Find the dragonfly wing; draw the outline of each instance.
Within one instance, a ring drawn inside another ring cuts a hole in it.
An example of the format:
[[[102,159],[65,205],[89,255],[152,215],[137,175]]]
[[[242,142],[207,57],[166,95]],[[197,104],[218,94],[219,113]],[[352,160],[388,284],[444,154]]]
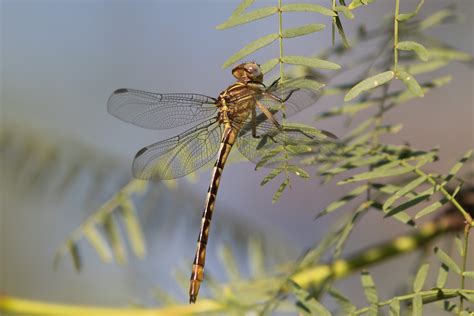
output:
[[[109,98],[107,107],[110,114],[122,120],[144,128],[155,129],[167,129],[185,125],[189,123],[196,122],[211,117],[217,112],[216,99],[204,95],[187,93],[175,93],[165,94],[155,93],[132,89],[117,89]]]
[[[279,81],[271,85],[265,90],[266,94],[261,95],[259,98],[260,102],[270,109],[274,109],[274,113],[279,110],[275,115],[277,118],[282,116],[281,109],[283,104],[273,98],[268,96],[269,93],[281,99],[289,98],[284,102],[285,108],[285,114],[287,118],[299,112],[316,103],[322,94],[321,90],[317,90],[315,87],[309,88],[306,85],[308,81],[304,78],[294,78],[286,80],[282,83]]]
[[[275,127],[273,123],[266,120],[258,124],[256,128],[258,138],[253,137],[252,132],[252,123],[250,119],[240,131],[237,141],[237,146],[241,154],[251,161],[257,164],[274,151],[284,152],[282,146],[295,146],[306,145],[311,151],[309,153],[320,155],[325,155],[333,152],[337,145],[336,136],[327,131],[316,129],[308,126],[294,125],[284,125],[281,130]],[[283,155],[279,154],[267,160],[263,167],[273,167],[288,158]],[[293,163],[298,157],[287,151],[290,156],[289,159]]]
[[[215,118],[203,122],[177,136],[170,138],[142,148],[136,155],[133,164],[133,173],[136,178],[147,180],[164,180],[178,178],[186,175],[200,168],[212,159],[216,154],[218,150],[222,133],[222,128]]]

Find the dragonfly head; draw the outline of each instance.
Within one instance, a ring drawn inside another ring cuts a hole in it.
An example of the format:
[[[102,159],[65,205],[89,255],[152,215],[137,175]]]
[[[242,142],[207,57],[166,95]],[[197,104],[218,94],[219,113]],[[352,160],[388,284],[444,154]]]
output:
[[[263,74],[261,70],[260,65],[255,62],[247,62],[237,65],[234,69],[233,67],[232,73],[234,77],[238,79],[238,81],[243,82],[247,82],[251,81],[256,82],[262,82],[263,80]]]

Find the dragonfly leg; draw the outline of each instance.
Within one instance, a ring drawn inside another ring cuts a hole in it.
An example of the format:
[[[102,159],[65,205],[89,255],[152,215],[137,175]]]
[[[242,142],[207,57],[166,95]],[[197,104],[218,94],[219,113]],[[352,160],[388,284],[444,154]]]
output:
[[[269,87],[268,89],[270,90],[271,89],[277,85],[281,78],[282,77],[279,77],[274,81],[273,82]]]
[[[277,101],[281,103],[288,101],[288,100],[294,92],[298,91],[299,90],[298,88],[296,89],[291,90],[285,98],[281,98],[271,93],[265,92],[263,92],[263,96],[264,95]]]
[[[256,104],[259,108],[270,121],[280,130],[282,130],[282,128],[280,124],[278,122],[274,117],[272,113],[263,105],[258,101],[256,101]]]

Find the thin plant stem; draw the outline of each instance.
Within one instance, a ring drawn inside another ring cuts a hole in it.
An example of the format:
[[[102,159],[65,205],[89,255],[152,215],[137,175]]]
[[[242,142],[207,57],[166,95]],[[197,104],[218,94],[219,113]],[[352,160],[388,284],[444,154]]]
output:
[[[438,184],[436,180],[430,175],[424,172],[420,169],[418,168],[414,168],[414,172],[420,176],[424,177],[436,188],[434,189],[439,188],[439,189],[448,200],[452,202],[457,209],[462,213],[466,221],[469,225],[472,223],[472,218],[469,214],[455,198],[455,197],[448,192],[442,185]],[[404,166],[408,166],[413,167],[413,166],[402,160],[401,165]]]
[[[279,65],[280,83],[283,83],[285,79],[284,76],[283,50],[283,19],[282,4],[282,0],[278,0],[278,17],[279,23],[278,27],[279,41]],[[284,152],[285,162],[284,166],[285,174],[286,181],[290,181],[288,169],[288,163],[289,157],[286,148],[284,148]],[[285,124],[286,118],[286,110],[284,102],[282,105],[282,123]]]
[[[283,50],[283,13],[281,7],[282,9],[282,0],[278,0],[278,8],[279,30],[279,68],[280,82],[284,82],[285,80],[284,75]],[[283,120],[285,120],[286,119],[285,106],[286,105],[282,104],[282,110]]]
[[[394,67],[394,72],[397,72],[398,66],[398,51],[397,47],[398,43],[398,25],[399,5],[399,0],[395,0],[395,5],[394,24],[394,64],[393,69]]]
[[[467,258],[469,239],[469,235],[471,227],[470,223],[466,223],[464,230],[464,244],[462,256],[461,278],[461,290],[464,290],[465,286],[465,277],[464,272],[466,271],[467,267]],[[464,298],[461,294],[460,299],[460,303],[459,314],[463,311],[464,307]]]

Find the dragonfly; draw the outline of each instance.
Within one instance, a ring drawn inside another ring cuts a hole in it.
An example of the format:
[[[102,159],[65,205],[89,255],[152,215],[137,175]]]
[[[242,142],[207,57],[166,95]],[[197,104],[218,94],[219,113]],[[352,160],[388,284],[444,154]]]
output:
[[[304,143],[322,145],[326,138],[336,138],[331,132],[321,130],[323,134],[315,134],[300,128],[288,128],[280,124],[278,119],[283,112],[282,105],[287,109],[287,113],[295,113],[314,101],[314,95],[291,85],[283,85],[278,78],[268,88],[263,81],[263,74],[259,64],[255,62],[246,62],[233,67],[232,74],[237,80],[215,98],[200,94],[190,93],[153,93],[140,90],[124,88],[116,90],[110,97],[107,105],[109,113],[123,121],[145,128],[157,130],[173,128],[193,123],[198,124],[178,135],[147,146],[139,150],[134,157],[132,170],[135,178],[147,180],[165,180],[179,178],[191,173],[204,166],[216,156],[215,162],[204,208],[190,280],[189,303],[195,303],[204,277],[204,269],[210,226],[222,173],[230,152],[235,144],[243,156],[254,162],[260,161],[267,151],[281,144],[299,144]],[[296,97],[297,92],[304,97]],[[277,162],[269,161],[268,165]]]

